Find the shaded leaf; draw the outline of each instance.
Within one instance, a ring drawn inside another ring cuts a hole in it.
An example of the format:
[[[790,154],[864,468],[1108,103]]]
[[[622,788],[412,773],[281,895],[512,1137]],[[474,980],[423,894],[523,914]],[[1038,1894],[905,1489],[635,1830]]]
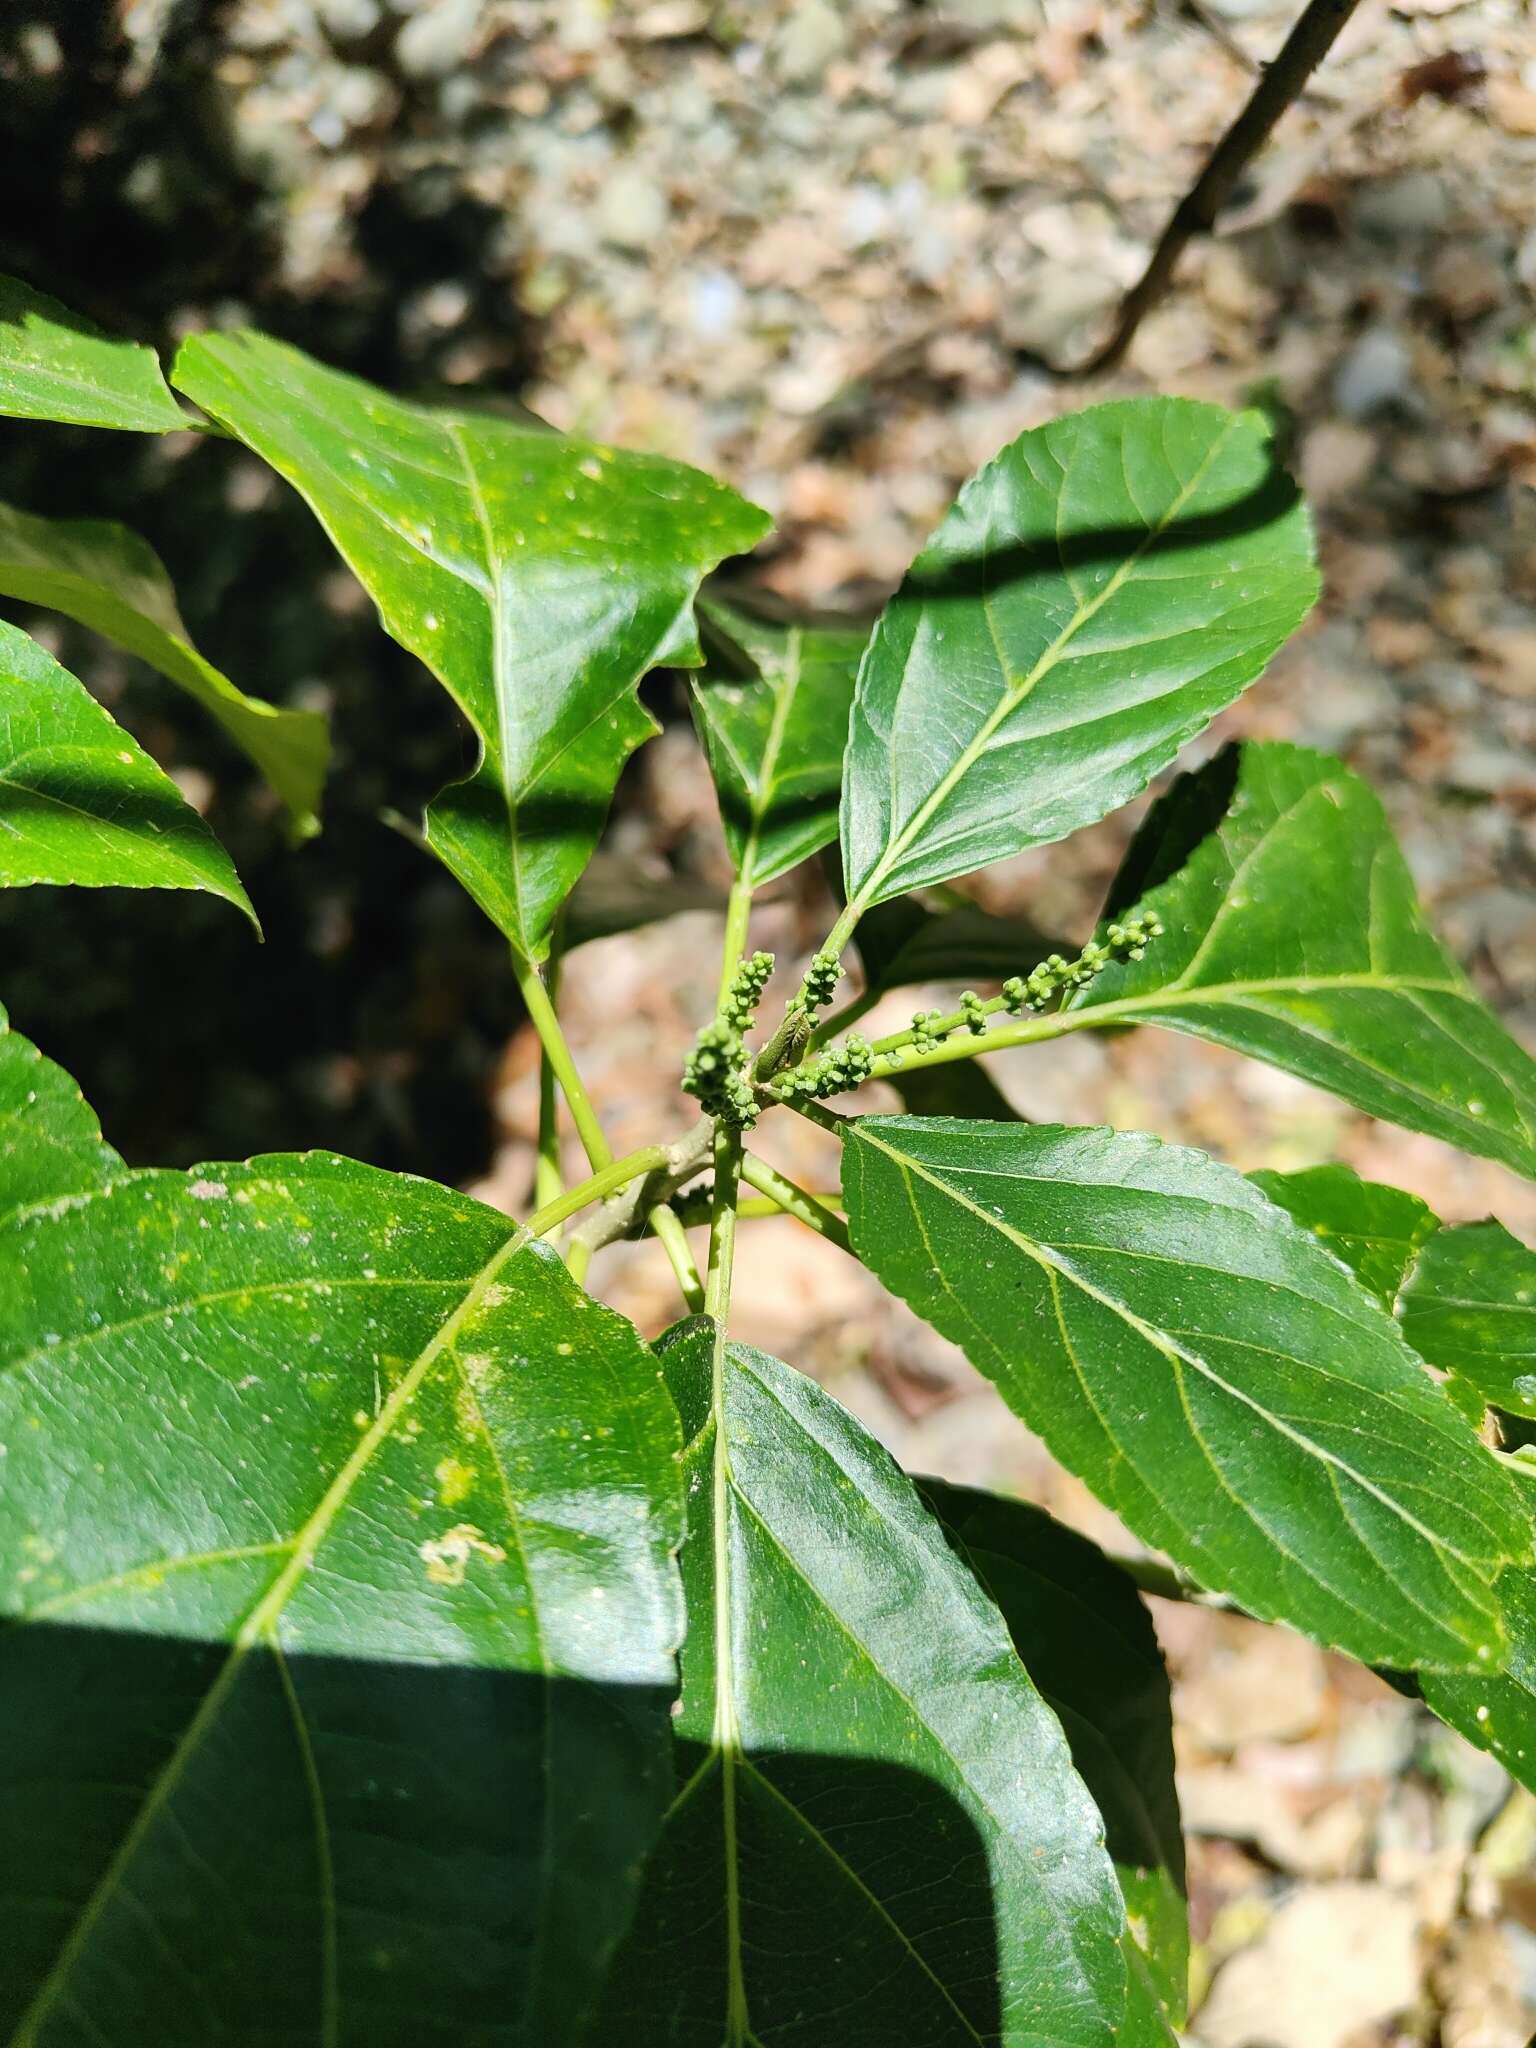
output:
[[[1501,1643],[1493,1581],[1504,1563],[1527,1555],[1531,1530],[1509,1478],[1405,1344],[1397,1327],[1339,1262],[1241,1176],[1201,1155],[1139,1134],[882,1116],[845,1124],[843,1190],[854,1249],[891,1288],[967,1352],[1066,1467],[1081,1476],[1139,1537],[1261,1618],[1284,1621],[1367,1661],[1453,1669],[1497,1664]]]
[[[1404,1291],[1400,1314],[1406,1338],[1424,1359],[1472,1387],[1483,1402],[1515,1415],[1536,1416],[1536,1254],[1495,1220],[1442,1229],[1425,1244]]]
[[[218,895],[258,922],[228,855],[174,783],[72,675],[19,629],[0,622],[0,886],[51,884],[195,889]]]
[[[182,347],[172,373],[177,384],[300,490],[378,607],[385,630],[430,667],[468,717],[482,748],[476,773],[439,794],[426,814],[432,847],[526,959],[545,957],[556,912],[595,847],[623,761],[656,727],[634,692],[649,668],[699,659],[691,606],[700,578],[725,556],[751,548],[767,529],[767,516],[703,474],[661,458],[623,453],[476,412],[431,411],[404,403],[260,334],[200,335]]]
[[[738,876],[751,887],[767,883],[820,850],[837,836],[838,801],[855,675],[869,633],[863,629],[771,623],[714,597],[701,601],[700,613],[711,629],[708,667],[691,687],[694,718],[718,792],[725,838]]]
[[[14,1030],[0,1008],[0,1225],[26,1206],[78,1193],[103,1183],[124,1168],[119,1155],[103,1140],[97,1120],[70,1075],[42,1055],[29,1039]]]
[[[1391,1312],[1417,1252],[1439,1227],[1439,1220],[1427,1204],[1415,1196],[1390,1185],[1362,1180],[1352,1169],[1338,1164],[1328,1164],[1296,1172],[1256,1171],[1247,1176],[1271,1201],[1284,1209],[1348,1267],[1384,1308]]]
[[[566,953],[594,940],[641,928],[657,921],[699,910],[723,911],[726,898],[720,889],[699,879],[676,873],[658,875],[645,871],[637,863],[616,854],[598,852],[576,884],[567,903],[563,927],[563,949]]]
[[[162,563],[146,542],[129,528],[109,521],[49,521],[0,504],[0,594],[61,613],[97,632],[177,684],[206,709],[259,769],[289,810],[296,836],[306,837],[318,830],[317,811],[328,761],[329,743],[325,718],[314,712],[279,708],[247,696],[195,649],[178,612],[174,591]]]
[[[179,406],[165,382],[154,350],[106,335],[87,320],[15,278],[0,276],[0,415],[146,432],[182,431],[196,424]]]
[[[1095,406],[1021,435],[970,481],[880,619],[860,671],[846,764],[841,835],[850,902],[860,910],[906,890],[969,872],[1092,823],[1136,794],[1186,741],[1253,680],[1309,609],[1318,591],[1307,517],[1274,455],[1264,419],[1182,399],[1158,398]]]
[[[1055,1722],[1026,1677],[999,1618],[897,1467],[846,1412],[810,1381],[762,1353],[721,1342],[703,1321],[684,1326],[662,1349],[683,1418],[689,1533],[682,1559],[690,1625],[683,1652],[682,1782],[604,2008],[600,2038],[665,2041],[672,2048],[769,2041],[787,2048],[869,2040],[1041,2048],[1109,2041],[1124,1994],[1117,1940],[1123,1914],[1092,1809]]]
[[[1366,1111],[1536,1175],[1536,1062],[1505,1032],[1431,933],[1377,797],[1361,779],[1327,756],[1279,743],[1245,743],[1177,782],[1150,813],[1111,892],[1110,915],[1135,903],[1158,911],[1166,929],[1139,961],[1116,962],[1068,1004],[1063,1025],[1150,1021],[1212,1040],[1287,1070]]]
[[[1027,918],[992,913],[963,899],[932,909],[914,897],[900,897],[873,908],[860,921],[855,940],[869,988],[882,993],[903,986],[940,981],[960,983],[997,982],[1026,973],[1054,950],[1078,950],[1056,936],[1044,934]]]
[[[177,1173],[136,1173],[5,1225],[0,1246],[0,1610],[9,1622],[0,1673],[0,1796],[7,1812],[6,1941],[0,1948],[0,2024],[9,2040],[109,2047],[365,2043],[411,2048],[574,2043],[603,1962],[631,1912],[635,1874],[670,1792],[668,1703],[681,1616],[672,1553],[680,1536],[676,1419],[649,1352],[626,1321],[583,1296],[551,1253],[521,1241],[505,1218],[445,1189],[315,1153]]]
[[[887,1077],[887,1084],[893,1088],[909,1113],[922,1116],[944,1116],[1010,1122],[1026,1121],[976,1060],[901,1071]]]
[[[996,1602],[1033,1682],[1061,1720],[1076,1765],[1106,1822],[1107,1842],[1129,1913],[1128,1943],[1137,1947],[1158,2004],[1173,2024],[1183,2024],[1188,1996],[1189,1937],[1184,1848],[1174,1776],[1173,1732],[1168,1677],[1151,1619],[1132,1581],[1095,1546],[1033,1505],[925,1479],[918,1491],[954,1538],[987,1594]]]

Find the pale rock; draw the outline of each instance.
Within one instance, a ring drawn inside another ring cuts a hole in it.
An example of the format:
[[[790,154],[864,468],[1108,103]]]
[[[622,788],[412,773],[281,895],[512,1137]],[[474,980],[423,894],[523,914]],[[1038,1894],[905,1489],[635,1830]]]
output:
[[[1363,333],[1340,362],[1333,376],[1333,397],[1338,410],[1350,420],[1360,420],[1407,399],[1412,390],[1412,358],[1407,344],[1393,329],[1377,325]]]
[[[621,169],[606,181],[597,204],[597,220],[603,239],[620,248],[642,251],[666,230],[670,215],[668,201],[660,186],[642,172],[631,169]]]
[[[1347,420],[1326,420],[1310,430],[1303,441],[1300,459],[1300,474],[1305,496],[1315,506],[1325,505],[1357,489],[1370,474],[1377,460],[1378,447],[1376,435],[1365,427]]]
[[[1340,1882],[1303,1888],[1281,1906],[1258,1941],[1226,1962],[1195,2021],[1196,2038],[1207,2048],[1342,2048],[1363,2029],[1379,2025],[1415,2004],[1419,1991],[1418,1918],[1412,1903],[1376,1885]]]
[[[382,14],[376,0],[315,0],[316,17],[327,32],[338,39],[360,39],[370,34],[378,25]]]
[[[1307,1818],[1299,1819],[1290,1787],[1254,1774],[1244,1766],[1196,1766],[1179,1774],[1178,1791],[1183,1824],[1187,1835],[1223,1838],[1254,1845],[1273,1865],[1295,1876],[1318,1880],[1345,1877],[1361,1866],[1369,1824],[1362,1804],[1351,1798],[1335,1798]]]
[[[1232,1622],[1200,1668],[1181,1681],[1176,1689],[1177,1720],[1213,1749],[1231,1751],[1249,1742],[1294,1739],[1312,1731],[1318,1724],[1327,1694],[1323,1652],[1303,1638],[1280,1629],[1262,1629],[1252,1624]]]
[[[1353,221],[1368,237],[1391,245],[1408,236],[1428,236],[1443,232],[1451,222],[1455,204],[1447,180],[1436,171],[1411,170],[1363,184],[1353,199]]]
[[[1031,268],[1012,303],[1003,310],[1000,323],[1001,337],[1009,347],[1051,361],[1064,354],[1070,344],[1086,345],[1086,339],[1118,299],[1119,289],[1114,280],[1081,265],[1047,259]]]
[[[408,75],[421,78],[444,76],[469,59],[478,38],[482,14],[480,0],[432,0],[432,4],[416,9],[404,23],[396,36],[395,55],[401,67]]]
[[[777,36],[771,57],[777,77],[792,85],[814,84],[829,65],[844,54],[847,47],[847,32],[842,14],[826,0],[800,0]]]

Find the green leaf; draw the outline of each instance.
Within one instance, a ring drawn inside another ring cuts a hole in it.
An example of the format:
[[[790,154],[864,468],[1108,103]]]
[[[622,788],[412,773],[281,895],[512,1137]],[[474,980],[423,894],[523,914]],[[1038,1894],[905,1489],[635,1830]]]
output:
[[[162,563],[146,542],[126,526],[104,521],[52,521],[0,504],[0,595],[61,612],[142,660],[202,704],[258,768],[288,808],[296,837],[308,837],[319,829],[316,813],[326,770],[329,744],[325,719],[314,712],[281,709],[246,695],[196,650],[179,615],[173,589]]]
[[[1492,1220],[1440,1230],[1424,1247],[1405,1289],[1400,1313],[1406,1338],[1424,1359],[1475,1389],[1483,1402],[1515,1415],[1536,1416],[1536,1253],[1497,1222]]]
[[[1009,1122],[1026,1121],[977,1061],[965,1061],[899,1072],[888,1077],[888,1083],[896,1092],[906,1110],[913,1115],[959,1117]]]
[[[868,635],[864,630],[799,624],[775,625],[712,597],[699,606],[709,628],[709,667],[692,684],[693,714],[718,792],[725,838],[738,876],[750,887],[763,885],[811,856],[837,836],[838,801],[855,675]]]
[[[1197,1153],[1137,1133],[869,1117],[845,1125],[843,1190],[854,1249],[893,1290],[960,1345],[1066,1467],[1087,1482],[1139,1537],[1261,1618],[1285,1621],[1366,1661],[1435,1668],[1496,1667],[1502,1643],[1492,1583],[1503,1563],[1527,1556],[1531,1533],[1510,1479],[1410,1351],[1396,1326],[1339,1262],[1241,1176]]]
[[[844,783],[842,841],[850,904],[857,912],[907,889],[943,880],[1062,837],[1126,802],[1255,677],[1312,606],[1317,590],[1308,521],[1292,485],[1277,466],[1264,419],[1176,398],[1099,405],[1021,435],[970,481],[880,619],[858,676]]]
[[[546,956],[555,914],[595,847],[623,761],[656,727],[634,692],[649,668],[699,660],[691,603],[702,576],[725,556],[751,548],[767,529],[767,517],[724,486],[683,465],[566,438],[477,412],[432,411],[404,403],[266,337],[251,333],[199,336],[183,346],[172,372],[177,386],[248,444],[301,492],[376,603],[386,630],[432,669],[466,715],[482,747],[478,770],[434,799],[426,818],[431,846],[527,960]]]
[[[213,893],[241,909],[260,930],[254,911],[226,852],[174,784],[71,674],[19,629],[0,622],[0,886],[43,884],[185,888]]]
[[[56,301],[12,277],[0,276],[0,415],[155,433],[188,429],[197,423],[182,411],[165,382],[154,350],[109,336]]]
[[[1522,1784],[1536,1791],[1536,1571],[1512,1568],[1502,1574],[1497,1586],[1503,1622],[1511,1646],[1504,1671],[1473,1676],[1421,1675],[1420,1685],[1424,1701],[1439,1717],[1481,1749],[1490,1753]]]
[[[1114,963],[1074,1001],[1053,1028],[1149,1021],[1208,1039],[1286,1069],[1363,1110],[1536,1175],[1536,1062],[1505,1032],[1431,933],[1377,797],[1358,777],[1330,757],[1278,743],[1245,743],[1175,783],[1150,813],[1111,892],[1110,915],[1135,904],[1157,910],[1166,929],[1140,960]]]
[[[1044,2048],[1109,2042],[1125,1993],[1117,1942],[1124,1918],[1093,1810],[1057,1726],[1015,1657],[1002,1622],[895,1464],[827,1394],[779,1362],[737,1344],[715,1348],[712,1326],[696,1321],[675,1334],[662,1351],[683,1418],[689,1531],[682,1562],[690,1625],[683,1654],[681,1786],[605,2005],[597,2037],[715,2048],[722,2042],[813,2048],[838,2040]]]
[[[1247,1177],[1342,1261],[1386,1310],[1392,1311],[1414,1257],[1440,1225],[1435,1213],[1420,1198],[1387,1184],[1365,1181],[1344,1165],[1329,1164],[1291,1173],[1261,1170]]]
[[[626,1321],[584,1297],[549,1250],[523,1241],[504,1217],[446,1189],[315,1153],[177,1173],[140,1172],[12,1219],[0,1232],[0,1613],[8,1618],[0,1677],[0,1797],[7,1817],[6,1940],[0,1947],[0,2033],[38,2048],[364,2043],[391,2048],[574,2045],[671,1789],[668,1708],[681,1615],[674,1552],[681,1535],[677,1421],[652,1355]]]
[[[1132,1581],[1095,1546],[1033,1505],[923,1479],[920,1494],[953,1537],[987,1594],[996,1602],[1033,1682],[1061,1721],[1077,1767],[1104,1818],[1110,1851],[1129,1914],[1128,1944],[1136,1945],[1159,2004],[1173,2024],[1182,2025],[1187,2008],[1189,1947],[1184,1848],[1175,1783],[1172,1717],[1167,1673],[1150,1617]]]
[[[11,1027],[4,1010],[0,1008],[0,1226],[21,1208],[78,1193],[102,1184],[124,1169],[119,1155],[102,1139],[99,1125],[72,1078]]]

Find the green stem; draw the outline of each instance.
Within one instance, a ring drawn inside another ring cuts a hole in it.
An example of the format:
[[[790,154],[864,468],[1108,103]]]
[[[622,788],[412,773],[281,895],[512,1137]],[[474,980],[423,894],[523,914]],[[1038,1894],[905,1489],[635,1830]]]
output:
[[[627,1185],[667,1164],[669,1155],[665,1146],[653,1145],[642,1148],[609,1163],[585,1181],[539,1207],[523,1227],[530,1237],[545,1237],[579,1211],[614,1194]]]
[[[539,1076],[538,1132],[534,1182],[534,1198],[536,1209],[558,1199],[562,1190],[557,1105],[557,1083],[554,1069],[541,1041]],[[547,973],[547,987],[552,1009],[558,1002],[559,956],[552,956]]]
[[[705,1290],[681,1221],[667,1205],[662,1204],[650,1209],[648,1219],[651,1227],[667,1253],[680,1289],[690,1313],[700,1313],[705,1307]]]
[[[846,1224],[818,1199],[778,1172],[756,1155],[745,1153],[740,1164],[740,1177],[768,1197],[772,1203],[852,1255],[852,1250]]]
[[[514,953],[514,968],[524,1004],[538,1036],[545,1057],[565,1097],[591,1166],[598,1171],[611,1163],[613,1156],[598,1118],[575,1065],[546,985],[537,968]]]
[[[730,890],[727,905],[717,1008],[723,1007],[737,969],[745,953],[753,894],[751,881],[738,877]]]
[[[613,1154],[578,1072],[544,982],[534,966],[514,955],[514,966],[523,999],[553,1073],[562,1090],[590,1163],[599,1173],[612,1163]],[[652,1225],[669,1258],[688,1307],[696,1312],[704,1297],[701,1282],[681,1223],[664,1203],[651,1212]],[[587,1253],[579,1258],[584,1274]]]
[[[708,1267],[704,1311],[717,1323],[716,1352],[723,1348],[725,1325],[729,1315],[736,1231],[736,1207],[742,1156],[740,1134],[721,1124],[714,1132],[713,1157],[715,1176],[712,1205]]]
[[[786,1213],[784,1205],[770,1196],[743,1198],[737,1204],[738,1221],[765,1220],[775,1218]],[[829,1208],[841,1202],[841,1196],[830,1191],[820,1191],[809,1198]]]
[[[836,922],[820,950],[840,958],[847,946],[858,923],[864,906],[850,902],[845,905]]]

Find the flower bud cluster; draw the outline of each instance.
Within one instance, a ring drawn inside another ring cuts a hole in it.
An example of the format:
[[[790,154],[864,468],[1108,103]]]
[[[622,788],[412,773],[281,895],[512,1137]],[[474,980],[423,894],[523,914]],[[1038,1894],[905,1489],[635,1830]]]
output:
[[[803,1065],[789,1069],[778,1077],[775,1093],[788,1102],[813,1100],[833,1096],[857,1087],[870,1077],[874,1064],[873,1049],[868,1039],[857,1033],[851,1033],[843,1040]]]
[[[809,962],[797,1001],[810,1016],[831,1002],[843,971],[838,955],[819,951]]]
[[[1109,924],[1102,939],[1090,941],[1073,960],[1054,953],[1027,974],[1003,981],[1000,1001],[986,1002],[972,989],[961,993],[958,1012],[949,1018],[936,1011],[915,1012],[910,1025],[911,1044],[919,1051],[933,1048],[962,1026],[977,1037],[985,1032],[989,1016],[1001,1007],[1014,1015],[1043,1009],[1057,994],[1086,987],[1116,958],[1142,959],[1148,943],[1162,934],[1163,926],[1156,912],[1145,912]]]
[[[750,1130],[759,1116],[745,1040],[774,963],[773,955],[758,951],[740,964],[722,1001],[718,1016],[701,1030],[685,1063],[682,1086],[712,1117],[736,1129]]]

